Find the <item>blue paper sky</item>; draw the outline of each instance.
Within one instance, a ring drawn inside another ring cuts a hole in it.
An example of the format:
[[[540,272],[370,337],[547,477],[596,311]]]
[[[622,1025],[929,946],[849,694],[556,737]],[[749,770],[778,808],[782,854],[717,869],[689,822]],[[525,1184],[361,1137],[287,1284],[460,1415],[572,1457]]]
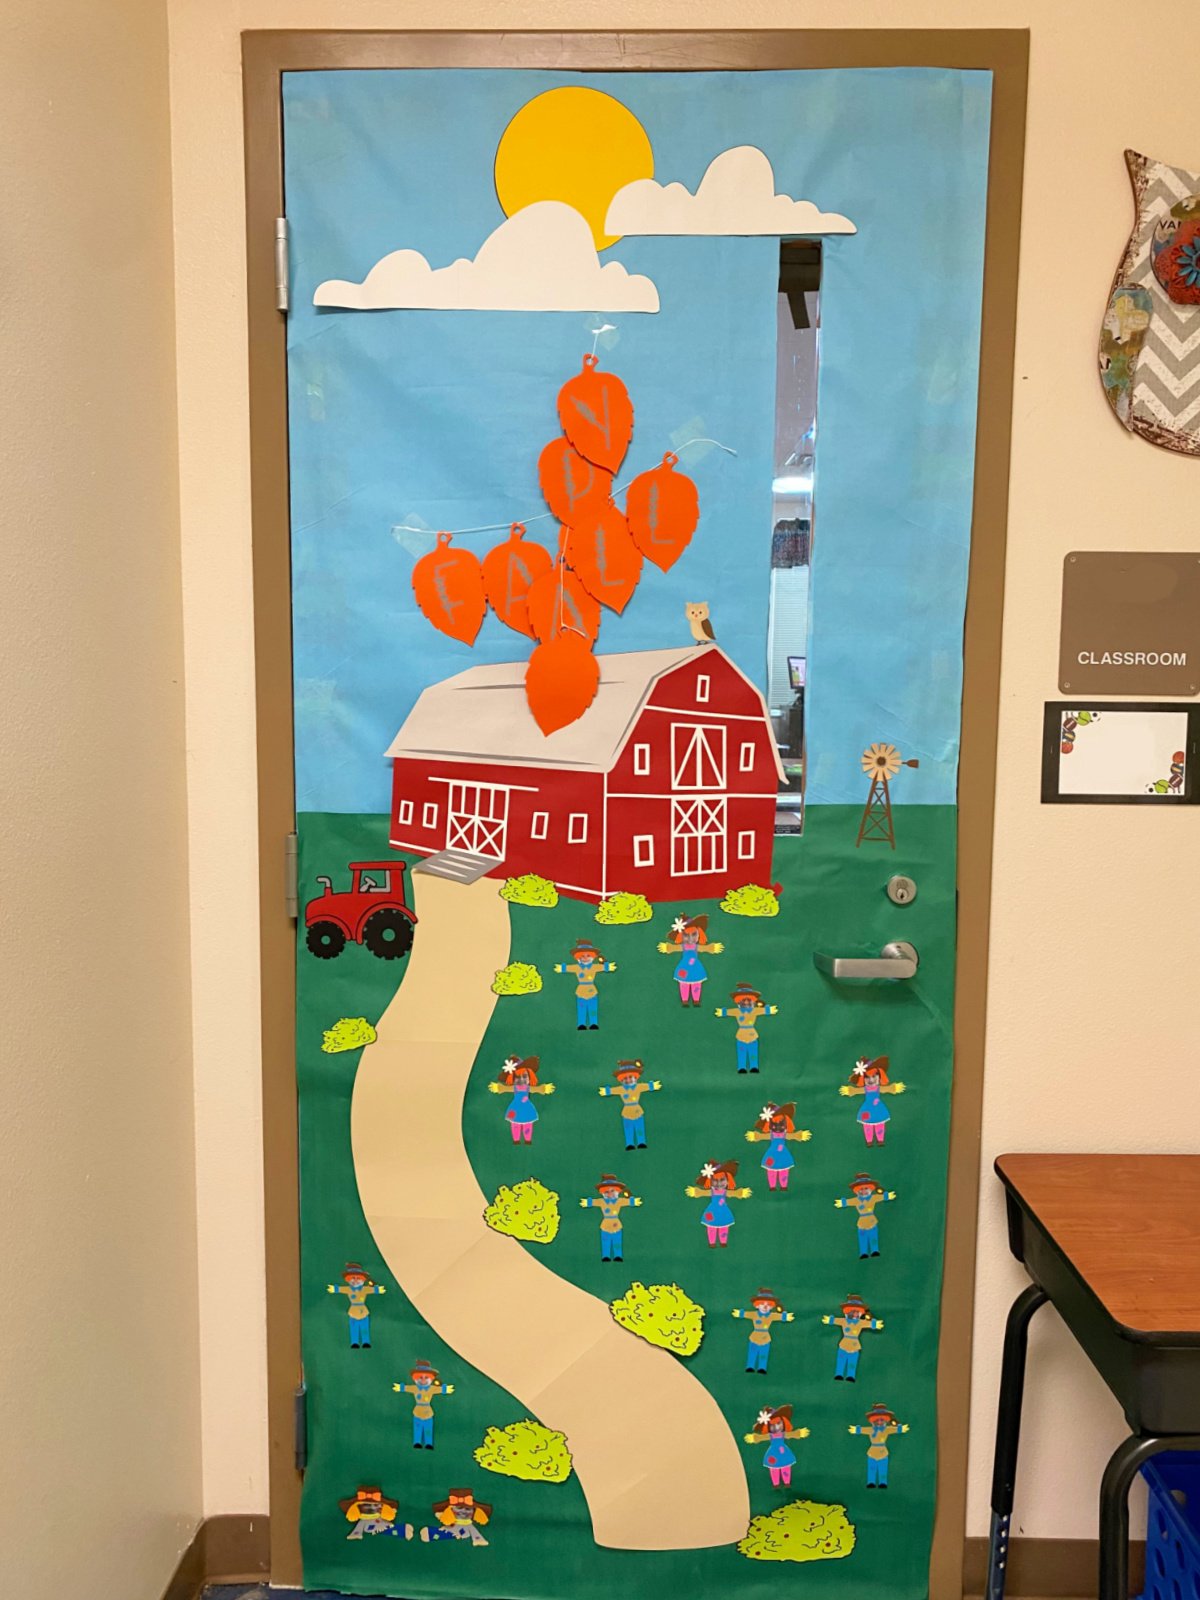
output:
[[[859,233],[825,240],[808,714],[809,802],[862,802],[861,748],[883,738],[922,761],[896,794],[903,803],[953,802],[957,769],[962,627],[970,523],[990,94],[989,73],[905,69],[789,73],[579,74],[507,71],[315,72],[284,75],[285,183],[293,252],[289,353],[298,810],[386,811],[391,787],[384,751],[423,688],[471,664],[523,658],[523,640],[489,616],[472,650],[434,631],[416,609],[410,572],[433,539],[392,532],[401,522],[456,529],[520,520],[553,549],[557,534],[536,485],[537,454],[558,431],[554,400],[603,320],[617,325],[599,344],[603,364],[625,380],[635,407],[635,434],[619,483],[695,434],[722,440],[738,454],[692,447],[680,462],[700,487],[702,520],[688,551],[668,575],[649,567],[624,616],[604,615],[600,651],[657,648],[687,641],[684,602],[708,598],[720,643],[757,683],[766,677],[778,241],[760,238],[626,238],[605,254],[656,282],[663,307],[657,315],[315,310],[311,294],[326,277],[359,279],[388,251],[415,247],[437,266],[474,253],[503,218],[492,183],[494,149],[509,119],[532,96],[563,84],[586,84],[619,97],[640,119],[654,146],[656,179],[695,186],[711,158],[730,145],[757,144],[772,158],[779,190],[851,216]],[[504,533],[459,539],[482,556]]]

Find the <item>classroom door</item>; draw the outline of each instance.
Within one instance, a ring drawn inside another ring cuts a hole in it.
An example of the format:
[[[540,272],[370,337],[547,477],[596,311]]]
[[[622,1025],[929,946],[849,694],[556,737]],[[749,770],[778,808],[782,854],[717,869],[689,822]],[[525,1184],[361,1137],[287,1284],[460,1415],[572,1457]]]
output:
[[[292,309],[288,318],[296,779],[301,910],[297,954],[303,1337],[310,1429],[301,1529],[307,1587],[396,1596],[604,1600],[619,1592],[767,1597],[801,1564],[813,1593],[915,1600],[926,1592],[936,1472],[938,1334],[953,1052],[957,782],[989,138],[989,72],[903,69],[750,72],[302,71],[282,79]],[[367,908],[357,871],[398,865]],[[388,918],[393,938],[367,938],[368,913]]]

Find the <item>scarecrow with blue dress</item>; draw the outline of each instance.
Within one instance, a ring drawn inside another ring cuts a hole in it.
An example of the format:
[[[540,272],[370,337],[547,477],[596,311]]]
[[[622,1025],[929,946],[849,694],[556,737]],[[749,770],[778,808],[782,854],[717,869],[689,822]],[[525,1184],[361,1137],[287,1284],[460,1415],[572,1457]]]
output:
[[[796,1107],[794,1101],[778,1105],[768,1102],[759,1113],[756,1127],[748,1131],[745,1136],[748,1142],[765,1142],[767,1147],[760,1163],[766,1173],[769,1189],[787,1190],[790,1172],[796,1162],[788,1147],[789,1142],[805,1142],[811,1140],[811,1130],[796,1130],[795,1122]]]
[[[678,984],[682,1006],[700,1006],[702,986],[708,975],[699,955],[722,953],[724,944],[707,940],[708,916],[700,914],[689,918],[677,917],[673,922],[669,941],[658,943],[658,952],[678,956],[672,975]]]
[[[745,1443],[767,1443],[763,1464],[769,1471],[773,1487],[791,1486],[791,1470],[796,1461],[796,1457],[787,1440],[808,1438],[810,1431],[806,1426],[795,1430],[792,1425],[793,1408],[790,1403],[774,1408],[765,1408],[757,1414],[755,1430],[744,1435]]]
[[[539,1060],[537,1056],[522,1059],[511,1055],[503,1063],[497,1080],[488,1084],[489,1092],[496,1094],[510,1093],[513,1101],[504,1114],[511,1125],[513,1143],[532,1143],[533,1126],[540,1118],[532,1096],[554,1094],[553,1083],[540,1084],[538,1078]]]
[[[706,1202],[701,1215],[701,1223],[705,1227],[710,1248],[727,1247],[729,1232],[735,1221],[729,1200],[750,1198],[752,1190],[735,1186],[739,1163],[736,1159],[719,1163],[706,1162],[702,1167],[696,1184],[686,1188],[685,1193],[689,1198],[699,1198]]]

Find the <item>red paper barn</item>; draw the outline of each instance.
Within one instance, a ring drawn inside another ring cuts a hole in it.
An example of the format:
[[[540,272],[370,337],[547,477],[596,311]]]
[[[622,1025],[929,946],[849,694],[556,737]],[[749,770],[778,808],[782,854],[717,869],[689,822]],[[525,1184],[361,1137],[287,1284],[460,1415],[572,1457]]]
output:
[[[581,719],[545,738],[526,706],[523,662],[474,667],[424,690],[387,754],[393,761],[392,846],[426,855],[452,848],[495,860],[492,877],[537,872],[571,895],[597,900],[616,891],[638,891],[654,902],[716,897],[743,883],[770,884],[776,801],[782,771],[763,696],[718,647],[691,647],[601,655],[598,696]]]

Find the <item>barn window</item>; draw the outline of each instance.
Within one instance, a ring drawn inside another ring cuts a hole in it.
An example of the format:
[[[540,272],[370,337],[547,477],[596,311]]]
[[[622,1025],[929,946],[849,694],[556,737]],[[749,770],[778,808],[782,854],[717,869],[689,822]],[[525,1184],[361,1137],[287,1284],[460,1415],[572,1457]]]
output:
[[[399,806],[397,816],[399,825],[408,825],[412,823],[414,812],[414,805],[412,799],[402,801]]]
[[[721,726],[679,722],[672,725],[672,787],[676,789],[723,789],[726,782],[726,730]]]
[[[532,817],[530,837],[535,840],[543,840],[547,839],[549,815],[548,811],[535,811]]]
[[[438,805],[434,802],[426,802],[423,808],[423,826],[427,829],[432,829],[437,826],[438,816]]]
[[[633,837],[633,856],[635,868],[652,867],[654,863],[654,841],[652,835],[641,835]]]
[[[568,830],[568,842],[574,844],[586,842],[587,838],[587,815],[583,813],[574,813],[569,815]]]
[[[741,830],[738,835],[738,857],[742,860],[751,859],[754,854],[754,832],[750,830]]]
[[[740,750],[739,767],[740,772],[748,772],[752,770],[754,765],[754,745],[752,741],[746,741],[741,744]]]
[[[634,747],[634,759],[633,768],[635,776],[647,776],[650,771],[650,747],[648,743],[637,743]]]
[[[711,678],[707,675],[698,675],[696,683],[696,703],[708,703],[710,696]]]

